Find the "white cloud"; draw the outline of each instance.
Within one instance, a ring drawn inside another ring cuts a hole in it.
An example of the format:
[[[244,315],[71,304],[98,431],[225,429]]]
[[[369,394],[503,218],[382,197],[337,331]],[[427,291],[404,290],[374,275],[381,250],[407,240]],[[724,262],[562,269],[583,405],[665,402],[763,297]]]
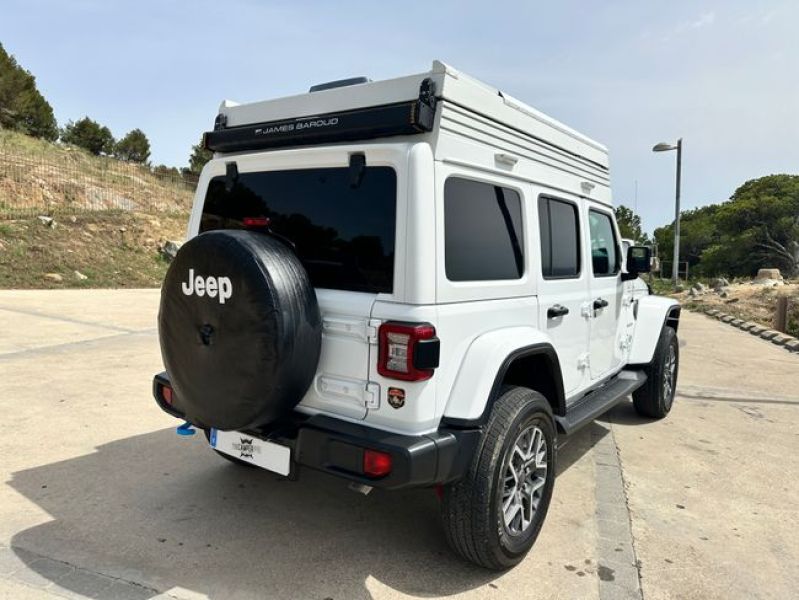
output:
[[[699,18],[694,21],[688,24],[688,28],[693,29],[699,29],[704,27],[713,25],[716,17],[714,12],[707,12],[702,14]]]
[[[682,33],[693,30],[696,30],[711,26],[715,23],[716,17],[715,12],[712,11],[703,13],[693,20],[678,25],[675,29],[675,33]]]

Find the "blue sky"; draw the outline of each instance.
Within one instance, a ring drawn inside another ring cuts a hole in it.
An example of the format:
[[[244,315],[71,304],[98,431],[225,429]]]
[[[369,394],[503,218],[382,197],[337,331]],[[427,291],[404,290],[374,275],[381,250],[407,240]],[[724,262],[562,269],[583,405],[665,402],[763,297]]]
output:
[[[41,90],[52,104],[60,124],[87,115],[109,126],[117,137],[137,126],[152,140],[152,162],[181,166],[187,163],[190,147],[212,123],[221,98],[249,101],[307,91],[309,84],[356,75],[380,79],[426,70],[436,57],[501,89],[609,146],[615,200],[633,207],[637,180],[637,208],[648,231],[673,219],[674,153],[652,154],[652,144],[684,137],[683,207],[692,207],[725,200],[746,179],[771,173],[799,171],[799,41],[799,1],[660,2],[621,1],[501,2],[271,2],[250,0],[161,2],[5,0],[0,11],[0,43],[36,76]]]

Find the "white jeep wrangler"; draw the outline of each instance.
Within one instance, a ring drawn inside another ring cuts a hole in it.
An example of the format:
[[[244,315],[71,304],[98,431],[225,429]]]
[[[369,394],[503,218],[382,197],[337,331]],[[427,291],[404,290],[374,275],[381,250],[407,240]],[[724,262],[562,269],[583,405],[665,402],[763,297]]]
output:
[[[304,95],[248,104],[223,103],[214,128],[203,139],[215,156],[202,171],[185,245],[172,263],[163,285],[158,327],[165,371],[154,378],[154,396],[162,409],[205,431],[212,447],[229,459],[293,476],[299,464],[352,480],[361,489],[430,486],[439,490],[445,532],[452,547],[466,559],[492,569],[508,568],[522,560],[540,531],[553,491],[557,443],[632,394],[636,410],[646,417],[663,418],[672,406],[677,374],[679,305],[627,283],[649,268],[649,249],[633,245],[624,258],[612,207],[606,148],[516,100],[437,61],[427,73],[374,83],[361,78],[316,86]]]

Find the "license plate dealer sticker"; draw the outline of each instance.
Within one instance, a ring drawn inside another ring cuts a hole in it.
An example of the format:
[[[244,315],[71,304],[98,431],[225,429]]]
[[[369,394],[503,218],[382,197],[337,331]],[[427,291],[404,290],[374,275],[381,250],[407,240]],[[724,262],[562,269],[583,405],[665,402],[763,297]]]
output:
[[[290,472],[291,454],[290,448],[269,441],[265,441],[244,433],[233,431],[220,431],[212,428],[210,438],[210,445],[216,450],[230,456],[282,475],[288,476]]]

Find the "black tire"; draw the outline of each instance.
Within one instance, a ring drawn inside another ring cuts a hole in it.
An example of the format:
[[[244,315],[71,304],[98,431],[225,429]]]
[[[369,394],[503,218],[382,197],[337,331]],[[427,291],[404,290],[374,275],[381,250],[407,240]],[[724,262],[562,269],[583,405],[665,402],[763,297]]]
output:
[[[294,252],[282,241],[268,233],[242,230],[216,230],[196,236],[181,247],[167,273],[162,289],[159,317],[159,335],[163,361],[174,388],[173,406],[198,427],[225,430],[251,429],[273,422],[292,410],[305,394],[315,375],[321,347],[321,317],[315,293],[305,270]]]
[[[253,464],[239,459],[230,455],[224,453],[212,448],[213,451],[220,456],[230,462],[238,466],[243,466],[249,468],[258,468]],[[210,431],[206,429],[202,429],[208,443],[210,448]]]
[[[673,405],[676,387],[679,364],[679,347],[677,335],[674,329],[670,327],[664,327],[659,338],[652,361],[644,368],[647,378],[646,383],[633,393],[633,399],[635,410],[642,416],[657,419],[664,418],[670,411]]]
[[[467,475],[462,479],[444,487],[441,506],[444,528],[449,545],[465,559],[488,569],[503,570],[518,564],[534,544],[546,516],[554,485],[556,432],[550,407],[545,397],[539,393],[523,387],[507,387],[494,405],[479,446]],[[501,511],[507,464],[518,437],[532,428],[539,430],[547,447],[540,453],[546,457],[546,473],[538,479],[541,484],[536,506],[528,525],[522,530],[513,533],[506,523]]]

